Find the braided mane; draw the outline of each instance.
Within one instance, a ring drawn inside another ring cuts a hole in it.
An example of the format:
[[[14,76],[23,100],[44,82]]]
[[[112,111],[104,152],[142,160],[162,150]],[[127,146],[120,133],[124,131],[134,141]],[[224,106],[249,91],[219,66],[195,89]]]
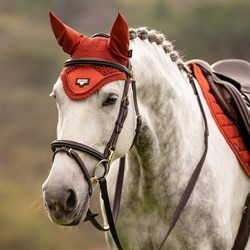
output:
[[[168,40],[166,39],[165,35],[155,30],[149,30],[149,29],[145,27],[141,27],[137,29],[130,28],[129,30],[130,40],[133,40],[138,37],[142,40],[146,40],[146,39],[151,43],[155,42],[158,45],[162,47],[165,53],[169,55],[172,61],[178,64],[183,64],[182,58],[181,57],[179,53],[175,50],[174,49],[174,44]]]

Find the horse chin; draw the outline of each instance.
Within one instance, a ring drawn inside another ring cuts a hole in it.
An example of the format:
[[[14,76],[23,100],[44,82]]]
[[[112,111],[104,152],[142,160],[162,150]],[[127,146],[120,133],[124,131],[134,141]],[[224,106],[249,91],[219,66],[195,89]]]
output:
[[[49,216],[52,222],[61,226],[74,226],[78,225],[81,221],[85,219],[89,206],[90,198],[87,196],[85,200],[82,205],[77,208],[74,212],[69,214],[64,214],[63,216],[59,216],[62,218],[58,218],[58,216],[54,216],[50,215]]]
[[[86,216],[87,210],[88,210],[88,206],[82,206],[81,210],[78,212],[72,222],[68,224],[63,225],[65,226],[75,226],[79,224]]]

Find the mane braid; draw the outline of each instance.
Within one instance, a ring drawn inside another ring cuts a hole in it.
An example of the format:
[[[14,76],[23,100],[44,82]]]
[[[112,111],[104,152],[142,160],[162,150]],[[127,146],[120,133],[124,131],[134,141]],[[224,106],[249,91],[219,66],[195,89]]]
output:
[[[174,44],[168,40],[166,38],[164,34],[159,32],[158,31],[153,29],[149,30],[149,29],[145,27],[141,27],[136,29],[130,28],[129,30],[130,40],[133,40],[137,38],[137,37],[141,39],[142,40],[147,40],[151,43],[154,43],[154,41],[157,45],[162,47],[165,53],[169,55],[172,61],[178,64],[184,64],[181,57],[179,52],[175,50],[174,49]]]

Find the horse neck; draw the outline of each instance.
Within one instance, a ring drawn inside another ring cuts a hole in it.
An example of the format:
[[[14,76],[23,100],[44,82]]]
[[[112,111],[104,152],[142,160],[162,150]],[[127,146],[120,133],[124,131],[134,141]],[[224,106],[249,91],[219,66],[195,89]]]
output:
[[[132,61],[133,66],[137,83],[139,105],[143,120],[143,124],[139,139],[139,145],[130,153],[136,165],[137,173],[139,168],[141,172],[137,176],[148,178],[145,183],[152,183],[153,179],[161,177],[165,179],[165,183],[173,183],[166,180],[169,178],[175,179],[181,182],[179,178],[182,178],[184,183],[194,169],[187,166],[195,166],[201,156],[203,149],[203,127],[199,107],[191,86],[188,81],[186,75],[179,70],[176,64],[172,62],[169,56],[162,51],[159,47],[144,41],[139,41],[133,49],[135,55]],[[144,43],[142,48],[137,45]],[[191,152],[196,152],[195,156]]]

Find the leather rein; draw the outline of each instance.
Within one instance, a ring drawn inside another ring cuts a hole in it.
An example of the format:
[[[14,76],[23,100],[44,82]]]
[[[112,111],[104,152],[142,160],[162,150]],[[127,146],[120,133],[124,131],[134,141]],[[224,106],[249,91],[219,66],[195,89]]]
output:
[[[127,77],[125,81],[123,94],[118,115],[112,135],[106,146],[104,153],[102,153],[86,145],[74,141],[64,140],[56,140],[52,142],[51,147],[54,153],[53,156],[53,161],[57,152],[64,152],[75,161],[82,171],[84,177],[88,184],[88,188],[89,198],[92,194],[92,183],[97,182],[99,183],[102,197],[108,222],[108,226],[106,227],[101,226],[95,218],[98,214],[92,213],[90,209],[88,209],[85,221],[90,221],[98,230],[105,231],[110,231],[117,248],[121,250],[123,249],[120,243],[115,226],[119,211],[124,173],[125,165],[125,156],[120,159],[120,163],[115,192],[113,209],[111,209],[107,187],[106,176],[108,173],[113,154],[115,150],[118,139],[121,132],[128,113],[128,104],[129,106],[128,95],[129,85],[131,84],[133,92],[133,97],[137,122],[134,141],[133,144],[138,141],[138,136],[142,123],[141,117],[138,106],[135,80],[134,80],[129,59],[127,67],[112,61],[105,60],[97,58],[79,58],[77,59],[70,59],[65,62],[65,67],[77,64],[90,64],[115,68],[125,73]],[[193,76],[183,65],[179,65],[179,68],[187,73],[191,85],[197,98],[204,121],[205,129],[204,134],[205,148],[203,154],[194,171],[180,200],[166,234],[164,238],[157,249],[161,249],[166,240],[174,227],[186,204],[193,190],[200,173],[207,154],[208,146],[208,126],[206,116],[197,90],[194,81]],[[78,151],[91,155],[99,161],[96,166],[94,172],[90,174],[78,153]],[[103,165],[104,171],[103,176],[97,177],[95,173],[97,168]],[[78,224],[78,221],[74,221],[69,225],[74,225]],[[79,212],[83,215],[83,210]]]

